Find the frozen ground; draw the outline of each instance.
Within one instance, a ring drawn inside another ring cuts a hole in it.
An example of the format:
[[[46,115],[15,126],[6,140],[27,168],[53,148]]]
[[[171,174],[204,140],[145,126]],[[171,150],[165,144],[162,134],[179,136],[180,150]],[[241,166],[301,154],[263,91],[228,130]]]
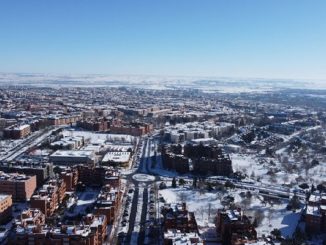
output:
[[[154,181],[155,179],[155,177],[150,175],[144,174],[134,174],[132,178],[137,181],[142,182],[147,182]]]
[[[69,129],[70,130],[65,130],[64,129],[63,134],[65,137],[74,136],[84,136],[85,139],[90,139],[90,143],[98,143],[99,141],[103,142],[107,141],[112,142],[118,142],[133,143],[133,142],[135,138],[134,137],[130,135],[116,134],[93,133],[93,132],[79,130],[75,130]]]
[[[87,214],[86,209],[90,206],[94,204],[97,198],[97,196],[99,193],[99,189],[87,188],[86,191],[77,193],[78,199],[76,204],[73,209],[74,210],[67,210],[66,213],[67,216],[75,216],[81,214]]]
[[[96,75],[92,74],[79,75],[63,74],[48,74],[28,73],[24,74],[20,73],[0,73],[0,85],[22,85],[56,87],[123,87],[154,89],[172,89],[170,88],[181,89],[192,88],[210,92],[213,91],[217,91],[233,93],[242,92],[258,92],[267,91],[285,88],[309,88],[313,87],[317,89],[326,87],[324,81],[314,80],[302,80],[298,79],[294,80],[286,79],[243,78],[222,77],[174,76],[164,76],[142,75],[110,75],[100,74]]]
[[[244,210],[248,210],[247,212],[248,216],[254,217],[254,214],[258,212],[262,213],[262,220],[257,229],[258,235],[260,238],[263,234],[268,235],[274,228],[278,228],[284,237],[292,236],[293,233],[298,223],[301,214],[298,212],[287,211],[286,208],[287,203],[285,201],[275,202],[263,202],[263,197],[254,193],[249,203],[244,204],[244,200],[240,195],[241,190],[228,190],[227,194],[217,191],[208,192],[206,191],[194,190],[189,187],[179,187],[177,188],[171,188],[159,190],[159,195],[163,197],[167,203],[186,202],[187,204],[188,210],[194,212],[200,231],[207,236],[213,236],[214,234],[211,228],[215,227],[214,220],[216,216],[216,213],[219,208],[223,208],[223,204],[221,202],[225,196],[230,195],[234,198],[234,203],[238,206],[243,207]]]

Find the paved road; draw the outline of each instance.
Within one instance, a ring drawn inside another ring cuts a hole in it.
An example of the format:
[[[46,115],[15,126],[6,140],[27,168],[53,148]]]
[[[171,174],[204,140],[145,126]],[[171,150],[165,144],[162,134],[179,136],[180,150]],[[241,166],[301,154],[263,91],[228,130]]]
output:
[[[142,211],[140,224],[141,226],[138,238],[138,245],[143,245],[145,240],[146,224],[146,219],[148,203],[148,190],[149,189],[145,188],[143,194],[143,200]]]
[[[132,177],[137,174],[142,174],[151,175],[149,166],[150,162],[150,150],[151,145],[150,140],[147,139],[144,141],[142,155],[139,161],[139,164],[137,169],[134,173],[126,175],[127,181],[127,186],[131,184],[135,184],[135,189],[134,194],[131,205],[131,209],[129,218],[129,222],[128,231],[124,240],[122,244],[133,244],[136,242],[132,239],[135,235],[135,232],[138,232],[137,236],[137,243],[142,245],[145,243],[146,231],[146,219],[148,207],[148,202],[149,196],[148,189],[149,185],[153,183],[158,177],[153,178],[148,180],[149,179],[140,180],[138,179],[136,180]],[[141,196],[139,196],[139,193],[142,193],[142,204],[140,206],[138,201]],[[139,232],[134,230],[139,222],[140,227]],[[141,211],[140,220],[137,220],[137,212]]]
[[[135,225],[136,215],[137,214],[139,190],[138,184],[136,183],[134,194],[132,202],[131,210],[129,218],[129,227],[127,235],[125,239],[125,244],[130,244],[131,240],[132,233],[134,229]]]
[[[43,142],[52,132],[53,131],[59,129],[57,128],[49,127],[47,128],[36,132],[27,138],[19,145],[18,145],[11,150],[7,155],[3,156],[0,160],[3,161],[9,161],[13,160],[20,155],[26,151],[30,148],[34,146]]]

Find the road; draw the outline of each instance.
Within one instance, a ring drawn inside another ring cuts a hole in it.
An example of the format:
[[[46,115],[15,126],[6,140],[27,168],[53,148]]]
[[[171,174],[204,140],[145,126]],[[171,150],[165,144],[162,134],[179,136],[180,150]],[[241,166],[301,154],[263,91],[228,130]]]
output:
[[[150,169],[149,165],[150,163],[151,143],[150,139],[145,139],[141,150],[142,154],[139,160],[135,159],[134,164],[138,165],[137,169],[133,173],[124,175],[127,181],[127,186],[135,185],[133,198],[131,204],[128,229],[127,233],[119,240],[118,244],[146,244],[146,234],[148,230],[147,225],[147,220],[149,200],[149,187],[160,177],[154,176],[150,173]],[[133,188],[129,188],[129,190]]]
[[[160,243],[157,236],[154,241],[148,242],[147,234],[150,233],[147,226],[149,205],[149,188],[155,185],[152,185],[161,179],[160,177],[151,172],[151,148],[153,144],[156,146],[157,142],[150,138],[144,140],[142,148],[142,153],[136,170],[132,173],[125,176],[127,180],[127,186],[131,184],[135,186],[134,194],[133,196],[131,210],[129,221],[128,231],[120,242],[119,244],[140,244],[138,245]],[[233,183],[236,188],[259,191],[258,192],[262,195],[283,199],[290,199],[295,193],[300,199],[305,199],[306,195],[301,192],[296,192],[286,187],[279,185],[271,184],[267,185],[260,182],[248,182],[219,176],[207,178],[207,181],[216,182],[223,184],[227,181]],[[159,222],[157,218],[160,210],[156,209],[155,218],[155,228],[159,227]],[[144,179],[140,178],[135,179],[136,175],[144,175]],[[150,176],[152,179],[146,179],[146,176]]]
[[[59,129],[59,127],[56,128],[52,127],[48,127],[48,128],[35,132],[27,138],[19,145],[15,147],[6,155],[0,159],[0,161],[11,161],[18,157],[20,155],[27,151],[29,149],[43,142],[47,137],[51,135],[52,132]]]

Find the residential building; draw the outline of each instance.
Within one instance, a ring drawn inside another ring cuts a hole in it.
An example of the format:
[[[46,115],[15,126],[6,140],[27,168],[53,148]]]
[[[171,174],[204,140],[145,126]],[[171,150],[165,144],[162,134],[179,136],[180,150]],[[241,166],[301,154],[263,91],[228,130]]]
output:
[[[316,233],[321,232],[326,232],[326,193],[323,193],[315,192],[310,195],[306,209],[305,217],[306,227],[306,231]]]
[[[46,218],[52,216],[62,202],[65,196],[66,189],[66,185],[63,179],[51,179],[45,184],[32,196],[30,204],[31,208],[35,208],[41,210],[41,212],[45,214]]]
[[[240,208],[236,209],[219,209],[217,214],[216,221],[216,225],[217,233],[220,235],[223,245],[237,245],[251,243],[257,241],[257,233],[249,218],[245,215],[243,213]]]
[[[0,194],[0,224],[2,224],[8,221],[10,218],[12,214],[12,196],[10,195],[4,194]]]
[[[9,194],[7,195],[12,195],[13,202],[14,201],[25,201],[30,199],[33,194],[35,189],[36,189],[36,176],[29,176],[24,174],[10,173],[5,173],[1,171],[0,172],[0,193]]]

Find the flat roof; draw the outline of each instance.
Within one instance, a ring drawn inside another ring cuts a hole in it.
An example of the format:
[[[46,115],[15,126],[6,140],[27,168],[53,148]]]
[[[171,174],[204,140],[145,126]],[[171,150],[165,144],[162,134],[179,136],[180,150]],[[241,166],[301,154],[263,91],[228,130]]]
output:
[[[52,154],[51,157],[72,157],[70,158],[79,157],[93,157],[94,153],[94,151],[90,150],[58,150]]]
[[[2,201],[9,197],[10,196],[12,195],[2,194],[0,194],[0,201]]]
[[[131,154],[130,152],[108,152],[104,157],[102,161],[105,162],[110,162],[108,161],[115,162],[128,162],[130,158]]]

